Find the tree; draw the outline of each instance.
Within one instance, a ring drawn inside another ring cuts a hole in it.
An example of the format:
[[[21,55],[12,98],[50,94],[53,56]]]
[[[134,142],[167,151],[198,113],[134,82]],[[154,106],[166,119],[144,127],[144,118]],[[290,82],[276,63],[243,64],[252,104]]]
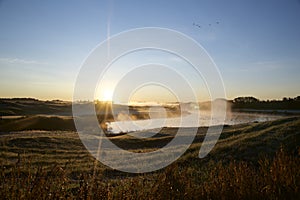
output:
[[[246,104],[251,103],[255,103],[259,102],[259,99],[258,99],[254,97],[251,96],[247,97],[239,97],[234,99],[233,102],[234,103]]]

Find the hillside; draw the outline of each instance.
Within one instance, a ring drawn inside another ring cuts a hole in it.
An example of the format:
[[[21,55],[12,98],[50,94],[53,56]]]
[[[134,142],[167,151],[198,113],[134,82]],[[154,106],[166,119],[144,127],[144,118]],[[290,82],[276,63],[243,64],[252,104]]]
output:
[[[91,157],[82,144],[76,132],[68,131],[27,131],[4,133],[0,134],[0,150],[1,154],[0,163],[2,169],[1,174],[0,195],[9,199],[21,198],[25,199],[38,198],[49,199],[49,189],[54,197],[62,199],[77,198],[97,199],[101,198],[110,199],[118,198],[125,199],[180,199],[184,198],[191,199],[215,199],[221,197],[225,199],[237,198],[242,199],[256,198],[271,199],[298,199],[300,192],[300,173],[298,168],[300,163],[300,117],[292,117],[269,122],[244,124],[225,127],[217,144],[207,157],[199,159],[198,154],[207,128],[199,128],[194,142],[185,154],[178,160],[167,168],[151,173],[138,175],[119,172],[109,168],[96,161]],[[115,136],[110,138],[117,145],[130,151],[139,152],[152,151],[163,146],[171,140],[176,133],[177,128],[164,128],[150,139],[138,139],[128,135]]]
[[[26,116],[14,119],[15,118],[11,119],[10,118],[6,119],[0,119],[0,132],[20,131],[29,130],[36,130],[57,131],[76,131],[75,127],[74,122],[72,117],[64,116],[40,116],[36,115],[38,116]]]
[[[2,98],[1,100],[0,98],[0,116],[26,115],[46,114],[51,115],[71,115],[72,113],[72,106],[71,102],[62,101],[58,100],[48,101],[43,101],[31,98],[18,98],[6,99]]]

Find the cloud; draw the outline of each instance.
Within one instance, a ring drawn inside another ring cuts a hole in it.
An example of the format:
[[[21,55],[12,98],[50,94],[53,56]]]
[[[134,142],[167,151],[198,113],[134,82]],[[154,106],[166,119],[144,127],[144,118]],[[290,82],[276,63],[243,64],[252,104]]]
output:
[[[16,58],[0,58],[0,62],[2,63],[15,64],[30,65],[50,65],[49,63],[37,61],[35,60],[28,60]]]
[[[284,62],[276,61],[259,61],[261,62],[254,63],[254,67],[255,66],[258,68],[264,68],[266,70],[278,70],[284,68],[285,64]]]
[[[279,70],[283,69],[287,66],[289,66],[288,63],[287,63],[283,61],[255,61],[257,62],[253,62],[247,63],[243,65],[238,69],[241,71],[261,71],[263,70],[268,71]]]

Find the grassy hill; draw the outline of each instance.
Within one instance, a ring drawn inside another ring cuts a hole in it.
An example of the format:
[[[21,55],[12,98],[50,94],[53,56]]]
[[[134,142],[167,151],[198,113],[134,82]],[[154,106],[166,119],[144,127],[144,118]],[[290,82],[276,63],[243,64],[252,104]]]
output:
[[[44,114],[48,114],[71,115],[72,111],[72,106],[71,102],[62,101],[58,100],[48,101],[43,101],[31,98],[23,98],[3,99],[4,98],[0,99],[0,116],[19,115],[29,115]]]
[[[52,116],[26,116],[15,119],[0,119],[0,132],[18,131],[31,130],[44,130],[53,131],[57,130],[66,131],[76,131],[75,127],[74,122],[72,117]]]
[[[190,199],[251,199],[255,198],[272,199],[300,199],[300,174],[299,170],[300,158],[299,150],[300,138],[300,117],[292,117],[269,122],[245,124],[225,127],[218,142],[210,154],[202,160],[197,157],[207,128],[199,128],[194,142],[183,156],[170,166],[158,171],[146,174],[129,174],[116,171],[103,165],[90,156],[82,144],[76,132],[70,131],[35,131],[3,132],[0,136],[0,149],[1,155],[0,160],[1,172],[0,195],[5,199],[68,199],[72,198],[85,199]],[[109,138],[116,144],[127,150],[137,152],[152,151],[162,146],[170,141],[176,133],[177,128],[164,128],[153,137],[148,139],[138,139],[128,135],[122,135]]]

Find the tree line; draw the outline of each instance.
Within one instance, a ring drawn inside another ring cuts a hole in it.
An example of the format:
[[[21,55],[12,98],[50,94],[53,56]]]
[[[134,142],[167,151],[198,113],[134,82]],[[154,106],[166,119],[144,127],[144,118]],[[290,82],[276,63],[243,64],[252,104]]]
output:
[[[232,101],[232,108],[235,109],[277,109],[296,110],[300,110],[300,96],[294,97],[295,98],[285,97],[281,100],[260,100],[256,98],[251,96],[246,96],[248,97],[238,97],[233,100]]]

